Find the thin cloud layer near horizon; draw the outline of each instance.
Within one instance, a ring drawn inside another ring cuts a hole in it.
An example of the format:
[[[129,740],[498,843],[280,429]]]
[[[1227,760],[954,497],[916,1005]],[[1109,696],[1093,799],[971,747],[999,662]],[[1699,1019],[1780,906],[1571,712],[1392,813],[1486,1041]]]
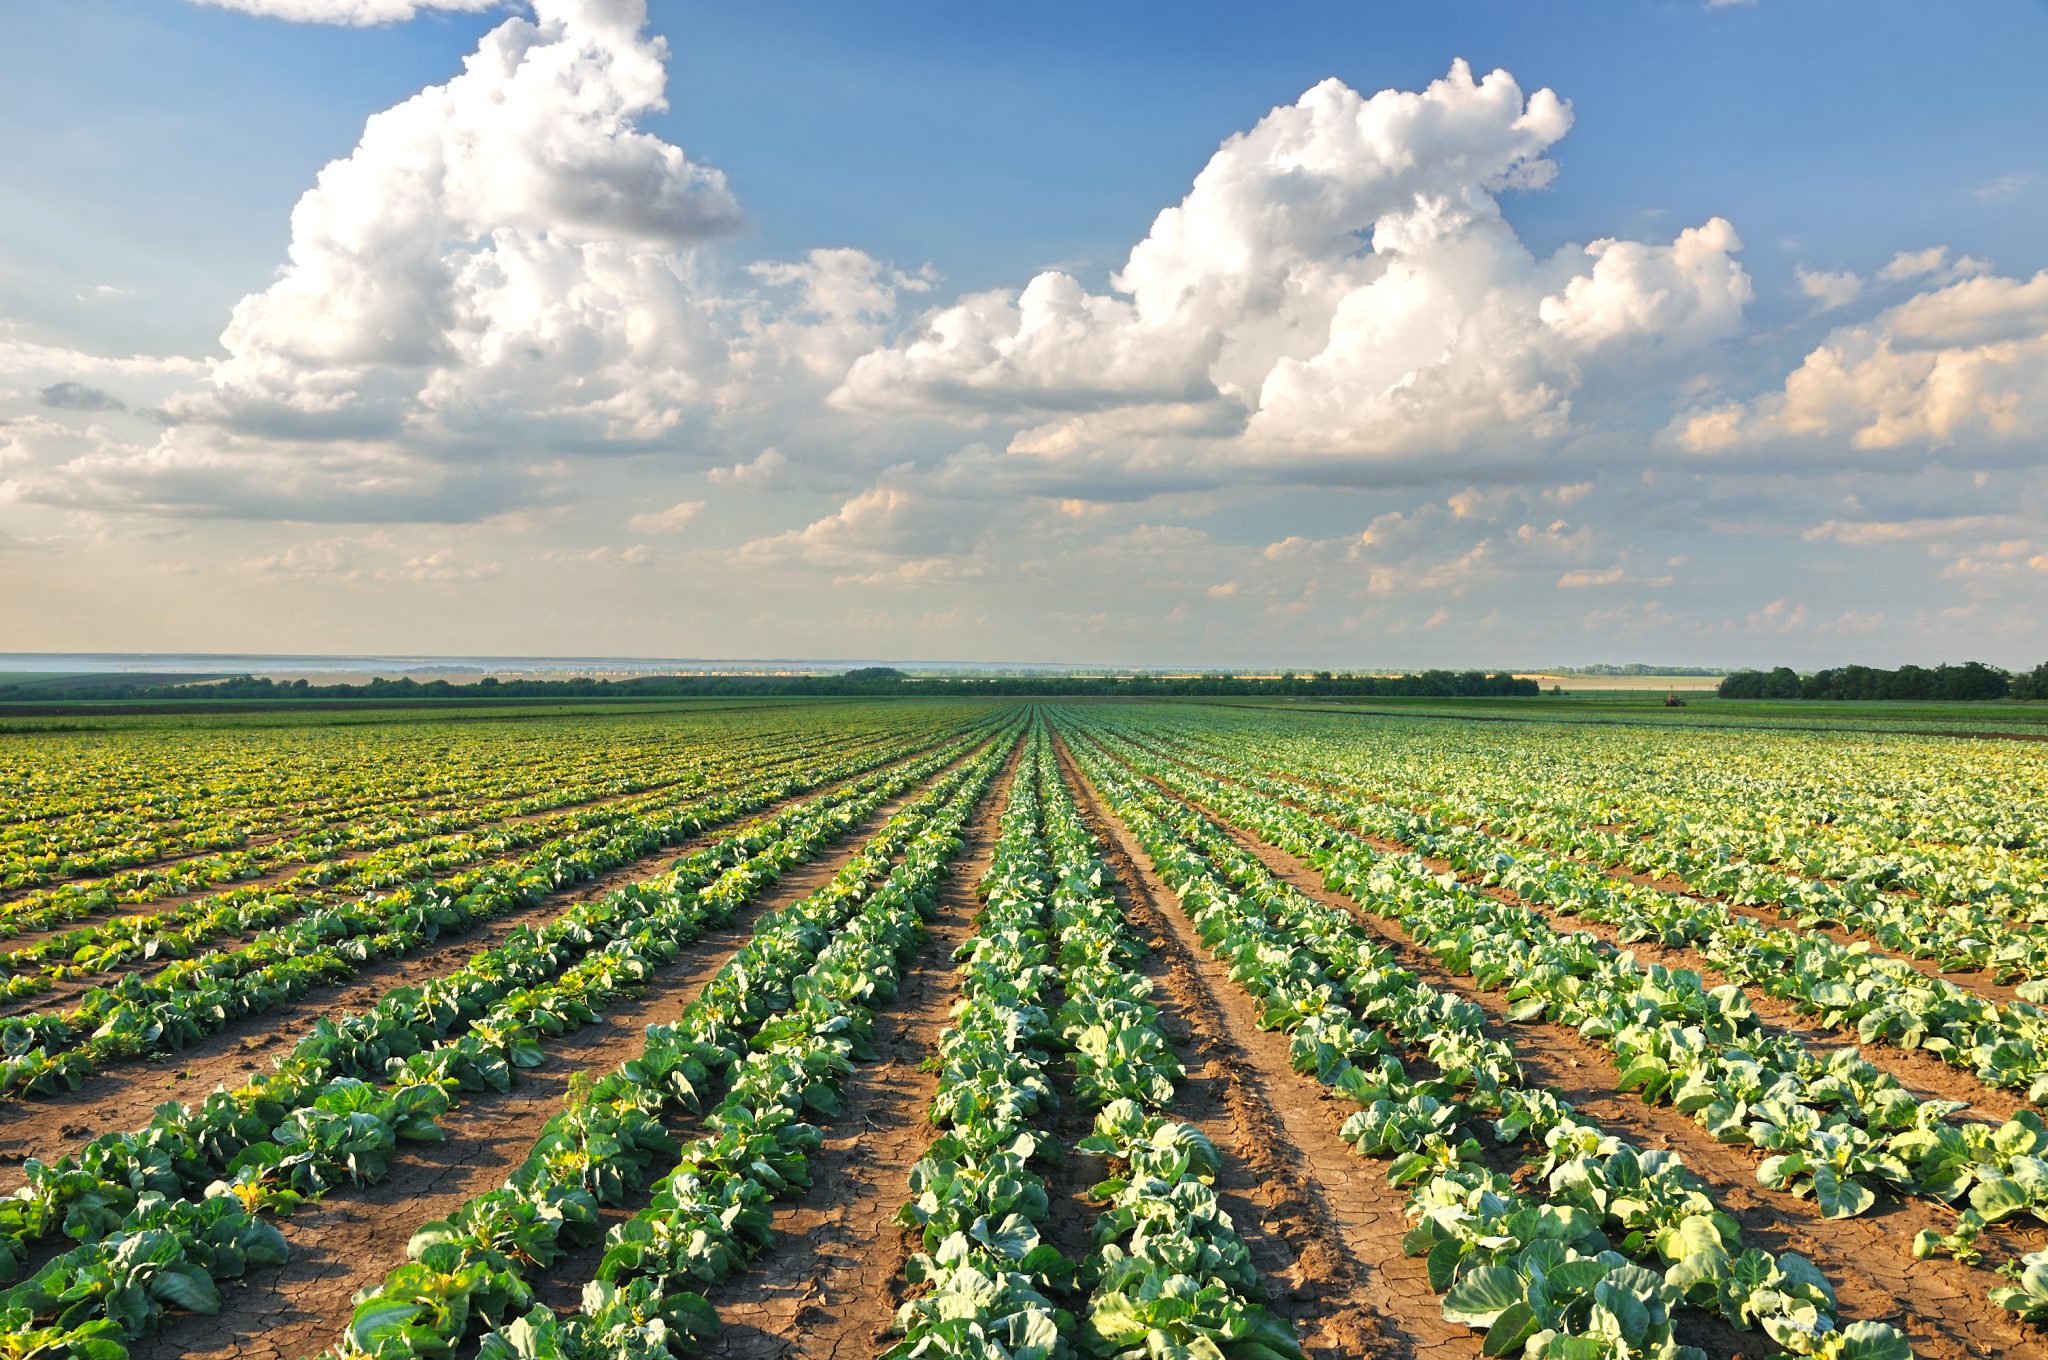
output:
[[[0,235],[0,614],[15,650],[873,655],[1157,664],[1523,665],[1642,659],[1712,665],[1979,660],[2030,667],[2048,653],[2048,455],[2048,97],[2024,69],[2048,33],[2040,6],[1643,3],[1556,11],[1186,7],[1171,18],[1061,6],[995,14],[900,6],[647,7],[643,0],[224,0],[179,4],[31,0],[0,63],[0,138],[13,180]]]

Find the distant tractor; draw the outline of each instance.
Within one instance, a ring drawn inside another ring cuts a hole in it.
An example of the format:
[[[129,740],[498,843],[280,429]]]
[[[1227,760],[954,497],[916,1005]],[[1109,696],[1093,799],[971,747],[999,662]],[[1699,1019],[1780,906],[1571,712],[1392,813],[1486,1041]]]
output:
[[[1677,696],[1675,693],[1668,693],[1663,703],[1666,708],[1677,708],[1686,706],[1686,701]]]

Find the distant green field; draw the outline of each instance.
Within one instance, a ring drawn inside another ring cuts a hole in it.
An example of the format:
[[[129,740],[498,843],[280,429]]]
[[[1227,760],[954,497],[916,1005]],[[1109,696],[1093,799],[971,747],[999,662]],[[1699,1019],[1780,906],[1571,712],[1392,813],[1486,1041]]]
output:
[[[1665,726],[1737,726],[1888,731],[1953,731],[1960,735],[1991,732],[2048,737],[2048,704],[2007,701],[1967,702],[1727,700],[1710,695],[1684,694],[1685,707],[1665,707],[1662,692],[1605,691],[1530,698],[1366,698],[1356,699],[1217,698],[1206,702],[1230,706],[1408,716],[1441,716],[1516,721],[1551,721],[1642,724]]]
[[[207,728],[281,728],[383,725],[417,723],[463,723],[559,717],[619,716],[667,712],[690,714],[727,710],[856,703],[862,700],[838,696],[710,696],[705,698],[538,700],[473,704],[442,699],[302,701],[193,701],[170,706],[160,701],[69,701],[60,713],[40,712],[34,703],[0,703],[0,735],[57,732]]]

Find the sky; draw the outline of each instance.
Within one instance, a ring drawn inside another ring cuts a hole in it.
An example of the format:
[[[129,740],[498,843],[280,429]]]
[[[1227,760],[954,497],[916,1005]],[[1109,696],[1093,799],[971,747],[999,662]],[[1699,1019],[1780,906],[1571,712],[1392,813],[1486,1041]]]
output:
[[[1825,665],[2048,658],[2048,235],[2048,3],[1845,0],[977,5],[518,0],[14,0],[0,80],[0,650],[824,656],[1207,666]]]

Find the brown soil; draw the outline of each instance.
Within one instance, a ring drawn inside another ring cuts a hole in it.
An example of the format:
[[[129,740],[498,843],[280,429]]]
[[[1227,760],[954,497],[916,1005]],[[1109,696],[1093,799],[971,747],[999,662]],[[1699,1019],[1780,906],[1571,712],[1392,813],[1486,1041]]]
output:
[[[929,932],[904,970],[899,994],[877,1014],[873,1040],[876,1059],[858,1065],[845,1084],[843,1114],[823,1124],[824,1143],[812,1160],[813,1185],[805,1195],[775,1213],[776,1240],[745,1271],[706,1292],[725,1326],[712,1354],[749,1360],[873,1357],[882,1347],[904,1293],[903,1268],[914,1241],[894,1220],[907,1195],[908,1175],[934,1137],[927,1116],[937,1077],[921,1066],[948,1027],[960,984],[952,953],[972,935],[981,903],[975,888],[992,861],[1000,820],[1023,748],[1019,744],[972,821],[961,855],[948,870]]]
[[[1274,1284],[1273,1310],[1293,1323],[1314,1360],[1375,1356],[1477,1356],[1480,1334],[1444,1320],[1421,1261],[1403,1254],[1404,1198],[1336,1136],[1349,1108],[1310,1079],[1292,1073],[1285,1038],[1258,1027],[1252,1001],[1202,948],[1173,891],[1148,868],[1141,848],[1061,748],[1062,767],[1117,877],[1118,897],[1152,949],[1147,971],[1162,983],[1154,998],[1189,1070],[1173,1114],[1201,1127],[1225,1156],[1217,1188],[1264,1278]]]
[[[313,989],[296,1000],[262,1014],[241,1018],[179,1054],[121,1064],[88,1078],[79,1090],[53,1099],[0,1101],[0,1164],[16,1164],[30,1156],[48,1161],[109,1129],[143,1127],[157,1106],[169,1100],[195,1104],[219,1086],[236,1087],[289,1052],[316,1019],[367,1010],[392,988],[417,985],[457,969],[519,928],[553,919],[576,903],[598,898],[626,884],[657,876],[662,870],[648,871],[649,860],[676,859],[748,822],[775,816],[792,805],[842,787],[844,781],[779,801],[735,821],[716,827],[470,930],[447,936],[414,954],[366,966],[347,982]],[[915,789],[889,802],[850,835],[864,838],[916,794]],[[851,850],[826,860],[842,863]]]
[[[1953,1216],[1920,1202],[1883,1204],[1864,1218],[1841,1220],[1822,1219],[1804,1203],[1757,1186],[1754,1169],[1761,1159],[1750,1149],[1721,1144],[1686,1116],[1617,1092],[1619,1072],[1606,1052],[1568,1027],[1547,1024],[1509,1025],[1500,997],[1449,975],[1392,920],[1372,914],[1352,900],[1326,890],[1314,868],[1205,810],[1277,876],[1320,901],[1347,911],[1427,983],[1480,1004],[1490,1017],[1490,1032],[1511,1041],[1531,1085],[1557,1091],[1587,1117],[1643,1147],[1674,1149],[1742,1226],[1746,1241],[1774,1252],[1795,1251],[1811,1258],[1837,1287],[1844,1319],[1888,1321],[1905,1331],[1921,1359],[2040,1353],[2041,1336],[1990,1304],[1985,1294],[1996,1281],[1987,1270],[1967,1268],[1947,1260],[1915,1262],[1907,1249],[1915,1232],[1926,1227],[1948,1228]],[[1704,1329],[1681,1338],[1722,1356],[1731,1342],[1755,1355],[1774,1349],[1760,1338],[1730,1331],[1716,1319],[1704,1319]]]
[[[672,1021],[752,934],[760,918],[825,886],[883,824],[917,794],[913,791],[893,800],[847,837],[845,847],[791,870],[724,927],[706,934],[682,959],[659,971],[639,997],[614,1007],[597,1023],[549,1043],[549,1061],[524,1073],[513,1091],[468,1097],[442,1121],[449,1137],[442,1143],[403,1149],[387,1179],[363,1191],[337,1190],[322,1204],[280,1221],[293,1255],[283,1267],[256,1272],[217,1318],[181,1317],[133,1351],[138,1360],[170,1360],[174,1355],[288,1360],[332,1344],[351,1315],[353,1295],[405,1261],[406,1241],[421,1224],[450,1214],[468,1199],[497,1185],[522,1161],[542,1128],[558,1111],[570,1078],[580,1071],[606,1071],[641,1051],[646,1026]]]

